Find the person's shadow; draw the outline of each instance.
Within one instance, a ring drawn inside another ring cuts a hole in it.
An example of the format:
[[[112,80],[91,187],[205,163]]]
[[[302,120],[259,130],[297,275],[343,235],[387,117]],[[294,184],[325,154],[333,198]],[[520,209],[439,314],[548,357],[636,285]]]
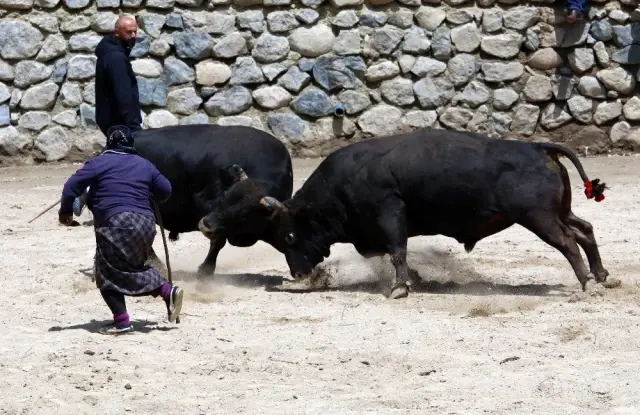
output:
[[[86,323],[68,326],[53,326],[48,329],[49,332],[56,332],[70,330],[84,330],[93,333],[97,333],[100,328],[108,324],[112,323],[112,320],[104,320],[100,321],[93,319],[90,322]],[[176,327],[158,326],[157,322],[146,320],[132,320],[132,324],[134,328],[134,333],[138,332],[144,334],[149,333],[152,331],[168,331],[176,329]]]

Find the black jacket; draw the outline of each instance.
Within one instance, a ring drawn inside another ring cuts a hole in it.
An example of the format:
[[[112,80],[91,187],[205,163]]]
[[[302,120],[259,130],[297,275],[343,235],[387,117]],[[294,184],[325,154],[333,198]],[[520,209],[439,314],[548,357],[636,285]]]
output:
[[[96,123],[105,135],[108,129],[115,125],[125,125],[133,131],[141,130],[142,121],[137,80],[128,57],[128,53],[111,34],[103,38],[98,44],[95,51],[97,58],[95,81]]]

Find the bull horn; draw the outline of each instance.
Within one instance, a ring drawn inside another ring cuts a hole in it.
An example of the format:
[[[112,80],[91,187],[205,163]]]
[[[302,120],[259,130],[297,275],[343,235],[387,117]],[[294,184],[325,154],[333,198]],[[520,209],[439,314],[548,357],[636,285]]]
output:
[[[284,206],[281,202],[274,198],[269,196],[265,196],[260,200],[260,204],[269,210],[286,210],[285,206]]]
[[[231,166],[230,171],[234,177],[235,182],[236,181],[241,181],[247,179],[248,177],[244,170],[243,170],[239,165],[235,164]]]
[[[215,235],[215,229],[216,228],[212,229],[208,227],[204,224],[204,217],[199,221],[198,226],[199,231],[209,238],[212,239]]]

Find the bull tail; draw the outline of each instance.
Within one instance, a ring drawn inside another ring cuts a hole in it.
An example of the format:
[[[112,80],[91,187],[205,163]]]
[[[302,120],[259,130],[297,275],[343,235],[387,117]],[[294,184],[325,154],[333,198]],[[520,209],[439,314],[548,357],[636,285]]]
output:
[[[607,187],[605,183],[600,183],[600,179],[597,178],[590,181],[578,157],[570,150],[564,146],[552,143],[539,143],[541,146],[547,153],[555,155],[562,155],[568,158],[575,166],[585,186],[585,194],[588,199],[595,199],[596,202],[600,202],[605,199],[604,191]]]

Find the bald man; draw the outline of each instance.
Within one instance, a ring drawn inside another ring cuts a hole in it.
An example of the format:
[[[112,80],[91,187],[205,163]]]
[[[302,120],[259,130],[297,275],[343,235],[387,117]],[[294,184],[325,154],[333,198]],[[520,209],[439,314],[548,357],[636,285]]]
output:
[[[95,52],[97,59],[95,82],[96,116],[96,121],[100,129],[106,137],[108,131],[112,126],[121,125],[127,126],[133,132],[140,130],[142,122],[137,81],[129,59],[129,55],[135,44],[138,27],[135,18],[127,16],[122,16],[116,21],[113,33],[104,37],[97,46]]]
[[[134,132],[142,129],[142,122],[137,81],[129,59],[129,55],[135,44],[138,26],[134,17],[122,16],[116,21],[113,33],[104,37],[98,44],[95,51],[97,58],[95,81],[95,111],[96,123],[106,137],[110,127],[119,126],[125,126]],[[76,216],[80,216],[86,205],[88,188],[83,194],[75,199],[73,206],[73,211]]]

